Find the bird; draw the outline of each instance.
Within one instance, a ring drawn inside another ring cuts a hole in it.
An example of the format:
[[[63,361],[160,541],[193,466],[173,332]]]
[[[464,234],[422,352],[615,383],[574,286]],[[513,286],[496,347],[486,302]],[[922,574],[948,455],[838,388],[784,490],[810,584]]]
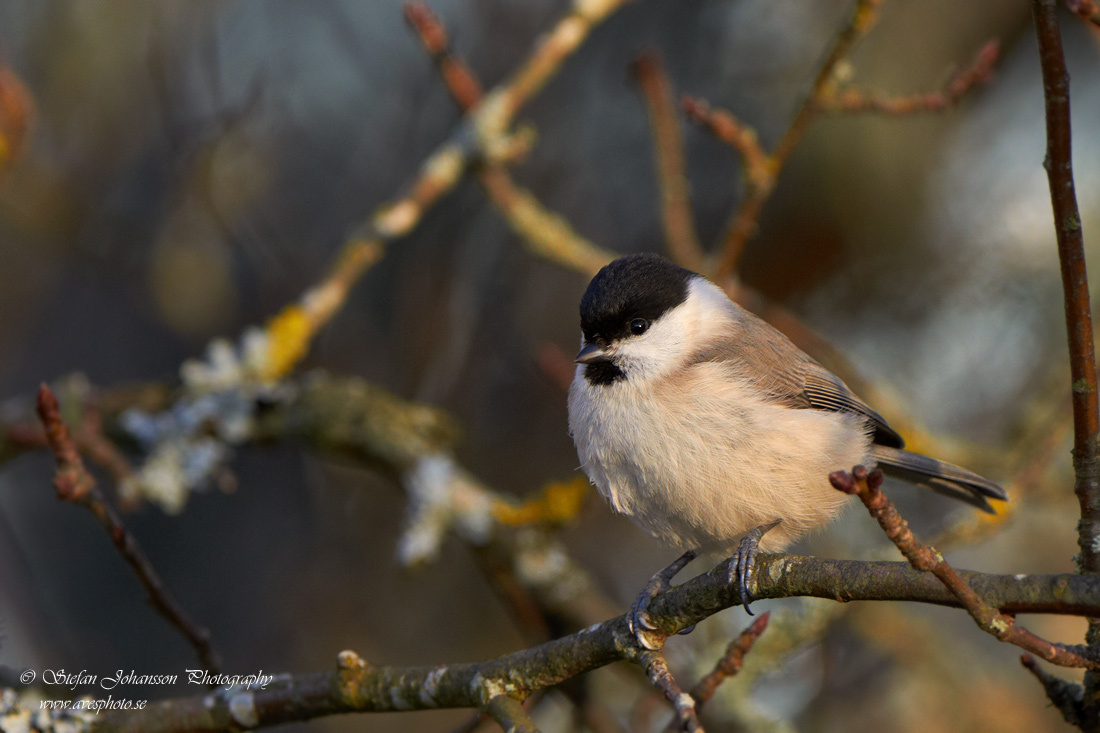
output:
[[[698,553],[737,550],[728,581],[738,584],[742,602],[748,612],[753,567],[757,551],[779,551],[810,530],[834,519],[850,497],[830,486],[829,473],[861,465],[995,513],[989,500],[1008,500],[1000,485],[964,468],[904,450],[904,439],[834,374],[761,319],[737,305],[713,282],[654,253],[620,256],[593,276],[580,302],[581,346],[568,396],[568,423],[582,469],[614,511],[626,515],[639,527],[668,544],[686,550],[677,561],[653,577],[631,609],[631,628],[653,628],[644,612],[649,602]]]

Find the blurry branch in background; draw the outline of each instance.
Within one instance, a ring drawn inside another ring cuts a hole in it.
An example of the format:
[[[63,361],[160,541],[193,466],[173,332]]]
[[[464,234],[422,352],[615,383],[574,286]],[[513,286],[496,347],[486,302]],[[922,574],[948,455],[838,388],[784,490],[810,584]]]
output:
[[[559,684],[575,676],[618,661],[649,662],[631,630],[625,614],[543,644],[482,662],[408,668],[371,666],[352,652],[341,652],[336,672],[278,676],[266,689],[224,688],[206,695],[151,703],[145,710],[114,711],[101,715],[99,731],[214,731],[242,727],[255,728],[342,713],[422,710],[472,706],[483,710],[501,694],[521,700],[538,690]],[[958,607],[960,602],[935,578],[901,563],[834,561],[788,555],[759,555],[755,597],[760,599],[808,595],[837,600],[909,600]],[[959,574],[993,606],[1010,613],[1041,612],[1100,615],[1100,577],[1076,575],[1036,576],[990,575],[959,570]],[[651,619],[662,634],[671,635],[741,601],[727,582],[728,560],[709,572],[658,595],[649,607]],[[681,707],[688,710],[688,700],[680,700]]]
[[[1068,647],[1060,644],[1052,644],[1036,636],[1020,625],[1016,624],[1013,616],[1003,614],[987,603],[959,575],[934,548],[918,541],[905,521],[880,489],[884,477],[880,469],[869,472],[862,466],[856,466],[851,473],[839,471],[830,475],[831,484],[838,490],[858,497],[898,549],[915,569],[932,573],[956,597],[982,630],[1005,642],[1012,643],[1057,665],[1068,667],[1100,669],[1100,656],[1092,654],[1087,646]]]
[[[1066,0],[1067,7],[1081,18],[1086,21],[1100,28],[1100,4],[1095,0]]]
[[[49,386],[42,385],[38,394],[37,412],[45,431],[46,440],[58,464],[54,480],[59,499],[85,507],[93,514],[107,533],[116,549],[132,568],[146,592],[153,608],[184,636],[194,649],[200,663],[213,674],[217,674],[219,663],[211,644],[209,632],[204,628],[195,624],[169,592],[136,540],[123,525],[117,512],[108,504],[85,467],[61,414],[58,402]]]
[[[1046,122],[1046,152],[1043,164],[1047,172],[1062,279],[1070,361],[1074,433],[1073,465],[1075,477],[1075,491],[1080,507],[1077,566],[1079,572],[1095,576],[1100,570],[1100,445],[1100,407],[1098,403],[1095,349],[1081,219],[1077,204],[1072,167],[1071,125],[1069,76],[1062,47],[1056,0],[1032,0],[1042,74]],[[1100,730],[1100,674],[1091,669],[1085,676],[1082,700],[1082,729]],[[1093,653],[1100,651],[1100,619],[1090,618],[1086,641]]]
[[[764,613],[755,620],[732,641],[712,672],[697,683],[692,689],[690,693],[696,704],[696,710],[700,709],[713,695],[725,680],[739,673],[744,663],[744,659],[767,628],[771,613]]]
[[[530,192],[517,185],[501,161],[487,158],[476,166],[475,174],[493,203],[533,253],[590,277],[613,258],[613,254],[602,249],[576,232],[566,219],[545,209]],[[409,2],[404,4],[405,18],[417,33],[422,45],[435,62],[453,99],[463,112],[472,113],[482,101],[481,86],[472,73],[450,48],[448,34],[439,19],[424,2]]]
[[[735,274],[746,244],[756,233],[761,212],[774,189],[778,175],[812,123],[822,113],[841,111],[875,111],[893,114],[941,110],[955,103],[974,86],[989,79],[998,55],[998,45],[992,41],[984,47],[971,67],[956,74],[941,92],[893,98],[851,90],[838,91],[838,84],[852,48],[876,23],[883,0],[859,0],[849,21],[836,38],[796,116],[770,153],[761,149],[756,132],[726,111],[712,111],[706,102],[689,97],[684,99],[684,107],[689,117],[708,128],[720,139],[734,147],[741,158],[746,186],[745,194],[727,229],[721,251],[713,272],[714,278],[721,282]]]
[[[662,220],[671,259],[683,267],[698,272],[703,270],[703,251],[694,224],[690,195],[690,186],[686,173],[683,138],[678,114],[670,82],[664,70],[660,55],[654,51],[640,56],[633,65],[632,70],[645,100],[652,128],[655,157],[662,198]]]
[[[773,150],[756,170],[747,170],[745,178],[747,183],[745,195],[736,213],[728,226],[721,252],[713,273],[716,280],[720,281],[735,274],[746,243],[756,233],[758,220],[763,207],[773,191],[776,177],[818,113],[817,101],[829,86],[835,83],[837,69],[846,58],[855,42],[866,34],[876,23],[883,0],[859,0],[848,23],[836,38],[826,59],[819,70],[812,87],[794,119]]]
[[[941,91],[899,96],[886,95],[876,91],[868,92],[853,88],[831,89],[818,100],[819,108],[825,112],[875,112],[888,115],[903,115],[921,112],[936,112],[954,106],[973,88],[990,80],[999,55],[999,42],[990,40],[979,52],[970,66],[954,73]]]
[[[823,113],[869,111],[899,114],[940,110],[958,102],[973,87],[990,79],[1000,49],[994,40],[983,47],[970,67],[953,75],[942,91],[895,98],[838,87],[850,69],[848,58],[854,45],[873,28],[884,0],[858,0],[849,19],[835,39],[795,117],[770,153],[761,144],[756,130],[725,110],[712,108],[706,101],[685,95],[681,101],[686,115],[735,150],[741,163],[745,192],[737,209],[729,221],[711,276],[734,300],[766,320],[843,379],[853,390],[881,406],[897,403],[896,398],[863,378],[845,356],[818,336],[786,309],[771,303],[736,278],[739,262],[748,242],[756,235],[761,214],[776,185],[779,175],[812,123]],[[942,445],[908,417],[906,410],[897,410],[893,421],[916,442],[937,443],[935,452],[946,455],[958,451],[956,446]]]
[[[546,34],[530,56],[505,83],[490,91],[446,142],[439,146],[422,165],[419,175],[400,198],[380,207],[344,246],[326,280],[274,318],[266,330],[272,335],[264,376],[273,380],[285,374],[305,355],[312,337],[342,306],[351,287],[380,254],[386,243],[407,235],[418,225],[426,211],[457,185],[471,163],[479,159],[491,162],[512,156],[527,146],[508,132],[516,114],[559,69],[561,65],[584,41],[592,29],[629,0],[576,0],[568,13]],[[465,84],[459,91],[460,103],[472,101],[479,90],[469,74],[460,83],[451,66],[446,73],[448,83]],[[521,196],[517,200],[531,225],[546,223],[531,214],[530,201]],[[571,260],[574,267],[594,271],[595,261]],[[417,23],[417,11],[413,12],[409,22]]]

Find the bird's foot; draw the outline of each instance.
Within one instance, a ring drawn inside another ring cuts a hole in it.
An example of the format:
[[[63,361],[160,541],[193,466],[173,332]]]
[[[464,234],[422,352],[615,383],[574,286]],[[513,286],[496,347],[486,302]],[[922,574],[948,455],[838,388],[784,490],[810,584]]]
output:
[[[759,543],[765,534],[783,521],[778,519],[773,522],[758,526],[747,533],[740,542],[736,553],[729,564],[729,575],[726,581],[732,585],[736,581],[743,607],[749,615],[755,615],[751,610],[749,604],[752,599],[750,588],[753,578],[756,557],[759,551]]]
[[[657,629],[649,619],[647,610],[650,603],[658,594],[670,588],[671,579],[688,564],[697,557],[697,550],[688,550],[670,565],[653,576],[631,606],[629,617],[630,630],[643,648],[653,651],[660,647],[660,643],[654,641],[650,633]],[[690,627],[680,633],[686,633],[695,627]]]

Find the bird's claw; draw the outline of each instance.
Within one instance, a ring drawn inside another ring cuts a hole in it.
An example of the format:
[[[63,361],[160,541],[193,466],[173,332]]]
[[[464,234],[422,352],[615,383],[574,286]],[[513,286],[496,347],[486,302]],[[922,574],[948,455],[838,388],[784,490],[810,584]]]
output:
[[[648,605],[660,593],[670,588],[672,578],[698,555],[695,550],[689,550],[671,564],[653,576],[631,606],[628,616],[628,625],[639,645],[648,650],[653,651],[660,648],[661,642],[654,639],[653,633],[657,629],[648,616]],[[690,632],[690,628],[680,633]]]
[[[743,607],[748,615],[755,615],[751,610],[749,605],[752,598],[750,590],[755,569],[755,562],[759,549],[759,543],[765,534],[783,521],[778,519],[773,522],[755,527],[743,537],[739,544],[738,549],[729,566],[729,572],[728,583],[732,584],[736,581]]]

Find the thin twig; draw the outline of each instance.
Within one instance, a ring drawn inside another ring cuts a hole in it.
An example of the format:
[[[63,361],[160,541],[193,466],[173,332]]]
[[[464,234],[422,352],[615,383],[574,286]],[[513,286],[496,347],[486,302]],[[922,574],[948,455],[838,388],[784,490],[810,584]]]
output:
[[[1061,712],[1067,723],[1081,728],[1083,719],[1083,702],[1084,688],[1079,684],[1056,676],[1044,671],[1030,654],[1022,654],[1021,659],[1021,664],[1039,680],[1053,706]]]
[[[539,733],[520,700],[508,694],[500,694],[491,698],[485,708],[486,712],[500,725],[503,730],[509,733]]]
[[[533,253],[589,276],[593,275],[613,258],[612,254],[604,250],[574,231],[566,219],[544,208],[531,193],[516,184],[502,163],[487,157],[476,169],[476,175],[491,200],[509,224]],[[406,18],[417,33],[423,46],[435,61],[451,96],[462,111],[471,112],[482,102],[481,86],[463,61],[451,50],[446,29],[427,5],[419,1],[405,4]]]
[[[1100,28],[1100,4],[1095,0],[1066,0],[1066,4],[1068,8],[1082,19]]]
[[[944,89],[935,93],[893,98],[850,90],[837,92],[837,71],[849,55],[854,44],[868,32],[876,22],[884,0],[858,0],[849,20],[834,41],[795,117],[771,152],[767,153],[760,146],[755,131],[725,111],[711,109],[701,100],[685,97],[684,106],[688,115],[738,151],[745,172],[746,190],[739,206],[728,224],[713,275],[716,281],[723,282],[734,274],[748,241],[755,235],[762,209],[774,190],[777,177],[812,123],[821,113],[832,111],[875,111],[892,114],[941,109],[957,102],[959,98],[977,84],[987,79],[997,58],[997,45],[993,42],[986,44],[968,69],[953,76]]]
[[[668,667],[667,661],[660,650],[650,650],[646,649],[639,652],[634,661],[642,667],[653,685],[664,694],[665,698],[672,704],[678,728],[689,733],[702,733],[703,729],[699,721],[695,706],[695,702],[690,694],[684,692],[676,681]]]
[[[639,56],[631,67],[645,99],[653,134],[653,142],[662,201],[661,211],[667,246],[672,259],[680,265],[694,271],[701,271],[703,264],[703,250],[695,228],[690,199],[690,186],[686,174],[683,137],[671,85],[659,56],[655,51]]]
[[[876,24],[883,0],[858,0],[850,19],[835,40],[798,112],[770,155],[773,179],[784,166],[820,110],[818,101],[828,93],[835,81],[837,68],[848,56],[854,44]],[[774,186],[774,179],[771,184],[747,191],[745,197],[727,229],[720,257],[715,268],[715,279],[721,281],[734,273],[748,240],[755,234],[760,213]]]
[[[743,666],[744,658],[751,650],[767,627],[770,613],[764,613],[745,629],[730,643],[721,659],[711,672],[693,687],[690,694],[695,701],[697,710],[702,708],[726,679],[737,674]]]
[[[867,92],[853,88],[844,88],[818,101],[822,111],[851,113],[874,112],[894,116],[898,116],[921,112],[937,112],[956,105],[971,89],[990,80],[999,56],[999,43],[994,40],[988,42],[979,52],[970,66],[954,74],[940,91],[901,96],[889,95],[878,92]]]
[[[216,675],[219,664],[210,641],[209,632],[189,619],[186,613],[170,593],[134,537],[123,525],[117,512],[105,501],[85,467],[61,415],[58,401],[50,388],[43,383],[38,394],[37,411],[46,433],[48,442],[57,462],[57,470],[54,481],[59,499],[81,505],[90,510],[108,534],[114,546],[134,571],[147,593],[149,602],[158,613],[183,634],[194,649],[204,669]]]
[[[1053,644],[1042,639],[1015,622],[1015,617],[1000,612],[986,601],[949,565],[938,551],[916,539],[906,522],[879,488],[884,475],[877,469],[869,473],[863,466],[856,466],[851,472],[837,471],[830,475],[831,484],[838,490],[858,496],[889,537],[914,568],[932,573],[960,602],[980,628],[1002,641],[1014,644],[1052,663],[1068,667],[1100,669],[1100,662],[1091,655],[1088,647]]]
[[[760,144],[756,131],[743,123],[726,110],[712,109],[706,101],[689,96],[684,96],[681,103],[685,113],[691,120],[705,127],[720,140],[728,144],[736,150],[741,160],[745,178],[749,185],[750,190],[767,189],[765,193],[769,192],[775,180],[771,170],[772,162],[768,154]]]
[[[449,39],[444,27],[425,2],[406,2],[403,7],[406,19],[417,32],[424,47],[429,53],[442,74],[447,88],[458,105],[464,110],[469,110],[479,103],[483,95],[483,90],[480,84],[464,63],[454,54],[449,45]]]

